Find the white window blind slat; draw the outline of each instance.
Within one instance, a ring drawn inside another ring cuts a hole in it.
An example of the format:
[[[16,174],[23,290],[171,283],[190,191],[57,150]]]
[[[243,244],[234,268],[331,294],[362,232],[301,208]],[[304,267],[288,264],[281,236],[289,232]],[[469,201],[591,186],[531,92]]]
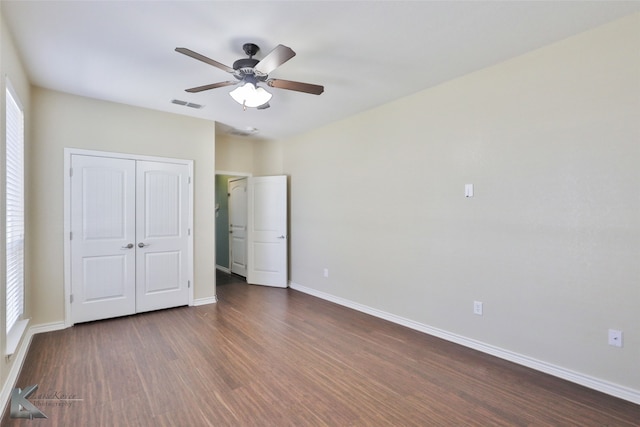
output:
[[[6,98],[6,180],[5,199],[6,207],[6,328],[7,335],[20,319],[23,313],[24,301],[24,167],[24,118],[22,109],[10,90],[7,83]]]

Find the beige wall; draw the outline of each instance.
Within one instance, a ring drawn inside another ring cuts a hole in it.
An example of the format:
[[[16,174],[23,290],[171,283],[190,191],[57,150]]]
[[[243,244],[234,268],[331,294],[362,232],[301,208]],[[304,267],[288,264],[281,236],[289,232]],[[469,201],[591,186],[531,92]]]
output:
[[[268,141],[250,137],[239,137],[227,134],[217,135],[216,142],[216,170],[221,171],[251,174],[255,176],[277,175],[283,173],[283,153],[282,151],[283,143],[279,141]]]
[[[67,147],[194,160],[194,296],[197,300],[215,296],[214,213],[214,168],[215,126],[213,122],[80,97],[34,87],[33,94],[34,116],[33,151],[29,160],[31,165],[31,180],[28,190],[30,205],[28,220],[31,232],[31,260],[28,267],[31,272],[30,297],[34,323],[43,324],[64,321],[63,252],[63,149]]]
[[[227,171],[247,173],[252,173],[253,169],[253,143],[251,139],[232,136],[225,134],[216,136],[216,161],[215,165],[217,171]]]
[[[5,175],[4,166],[5,162],[6,140],[5,106],[6,100],[6,83],[5,76],[8,77],[24,109],[25,127],[25,156],[30,155],[30,136],[28,127],[31,122],[30,97],[30,87],[27,76],[6,26],[0,9],[0,128],[0,162],[1,166],[0,181],[0,216],[1,220],[0,233],[5,242],[5,207],[4,203]],[[15,357],[8,360],[4,356],[6,344],[3,331],[0,335],[0,350],[3,356],[0,362],[0,385],[5,385]],[[4,307],[6,306],[6,286],[1,286],[0,291],[0,304],[2,308],[0,318],[0,331],[6,330],[6,323]],[[0,248],[0,272],[2,279],[6,277],[5,259],[6,259],[4,243]],[[29,317],[32,310],[27,300],[25,310],[25,317]],[[25,279],[28,285],[30,279],[28,270]],[[30,293],[27,287],[26,294],[27,299]],[[25,165],[27,175],[30,167]],[[29,209],[28,203],[25,209]],[[24,256],[29,257],[28,253]]]
[[[283,174],[283,143],[279,141],[256,141],[254,144],[254,163],[253,174],[256,176],[261,176],[278,175]]]
[[[640,299],[640,191],[640,15],[635,15],[287,141],[284,147],[284,172],[291,176],[291,279],[294,283],[554,366],[640,392],[640,311],[637,306]],[[607,346],[608,328],[624,330],[624,349]],[[472,314],[473,300],[484,301],[484,316]],[[475,184],[475,198],[464,199],[465,183]],[[329,268],[329,278],[323,278],[323,268]]]

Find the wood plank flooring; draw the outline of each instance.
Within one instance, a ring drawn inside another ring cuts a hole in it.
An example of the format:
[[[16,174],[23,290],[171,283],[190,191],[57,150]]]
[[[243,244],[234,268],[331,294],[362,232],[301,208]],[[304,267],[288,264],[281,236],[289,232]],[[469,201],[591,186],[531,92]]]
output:
[[[196,307],[185,307],[78,325],[65,330],[35,335],[18,381],[19,388],[38,383],[39,388],[29,400],[49,417],[35,420],[11,419],[5,407],[2,426],[347,426],[640,426],[640,406],[525,368],[292,290],[250,286],[220,272],[218,282],[218,304]]]

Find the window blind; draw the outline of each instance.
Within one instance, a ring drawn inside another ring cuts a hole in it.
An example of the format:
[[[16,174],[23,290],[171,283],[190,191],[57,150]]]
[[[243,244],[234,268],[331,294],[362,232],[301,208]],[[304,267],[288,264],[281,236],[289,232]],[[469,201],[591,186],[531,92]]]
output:
[[[6,201],[6,332],[10,331],[23,314],[24,300],[24,166],[24,120],[22,108],[7,85],[6,98]]]

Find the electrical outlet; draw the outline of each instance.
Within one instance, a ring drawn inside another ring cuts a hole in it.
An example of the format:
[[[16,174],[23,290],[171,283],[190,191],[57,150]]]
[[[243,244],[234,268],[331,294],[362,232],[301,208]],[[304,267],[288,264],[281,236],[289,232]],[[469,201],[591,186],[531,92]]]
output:
[[[328,268],[324,268],[323,271],[323,276],[326,278],[330,277],[329,276],[329,272]]]
[[[474,301],[473,306],[473,313],[477,315],[483,315],[483,303],[479,301]]]
[[[612,346],[619,347],[623,347],[622,331],[618,330],[610,329],[608,331],[608,344]]]

